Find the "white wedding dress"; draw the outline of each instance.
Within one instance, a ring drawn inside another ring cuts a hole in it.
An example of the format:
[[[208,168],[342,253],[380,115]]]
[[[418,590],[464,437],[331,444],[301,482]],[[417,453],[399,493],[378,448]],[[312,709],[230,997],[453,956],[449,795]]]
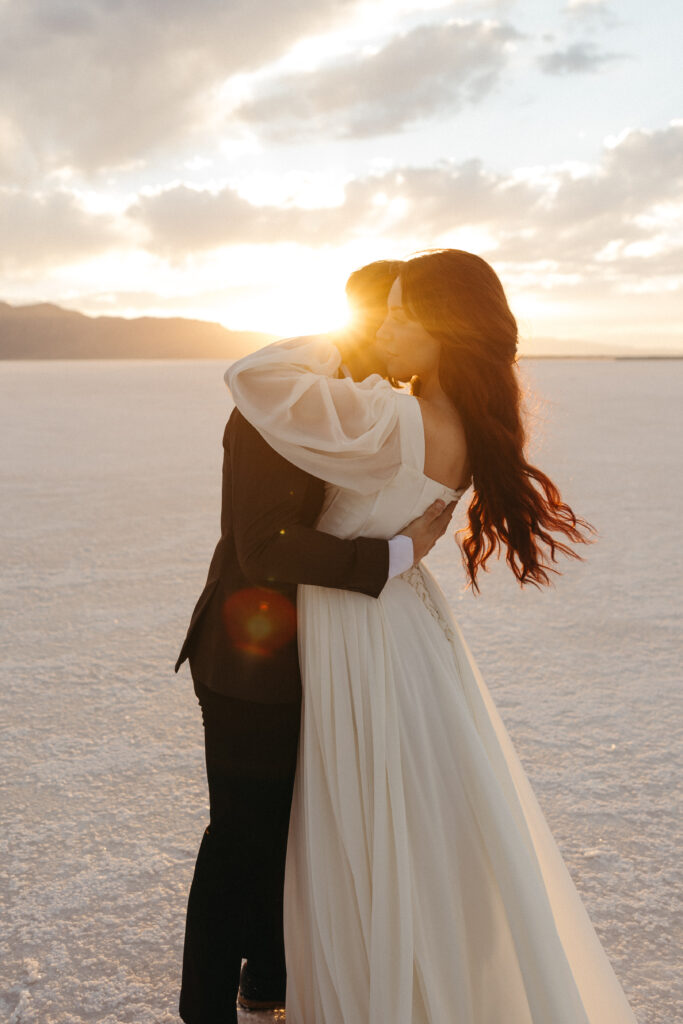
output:
[[[288,976],[287,1024],[625,1024],[636,1021],[572,882],[499,715],[438,585],[421,565],[388,581],[378,599],[340,590],[300,585],[298,595],[300,657],[304,692],[302,728],[290,828],[285,887],[285,936]],[[303,338],[272,345],[234,364],[225,376],[237,406],[276,451],[329,484],[318,528],[341,537],[391,537],[436,499],[452,500],[460,495],[424,475],[424,435],[419,401],[375,376],[359,384],[338,377],[339,352],[327,338]]]

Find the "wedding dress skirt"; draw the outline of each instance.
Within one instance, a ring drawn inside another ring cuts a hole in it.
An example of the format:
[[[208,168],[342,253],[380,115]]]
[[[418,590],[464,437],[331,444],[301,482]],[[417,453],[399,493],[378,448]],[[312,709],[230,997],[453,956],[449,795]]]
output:
[[[379,597],[301,585],[298,600],[300,658],[303,683],[302,727],[290,827],[285,886],[285,941],[288,973],[287,1024],[632,1024],[635,1020],[546,823],[518,757],[439,586],[421,565],[389,581]],[[318,528],[340,536],[392,536],[438,497],[448,501],[460,495],[424,475],[424,435],[419,401],[376,379],[349,422],[346,402],[353,387],[352,405],[362,386],[327,380],[337,367],[326,351],[316,356],[290,342],[243,359],[226,375],[240,410],[285,457],[331,482]],[[371,483],[358,460],[372,462]],[[289,381],[290,391],[277,392],[276,381]],[[258,375],[266,364],[268,391]],[[361,410],[373,405],[365,421]]]

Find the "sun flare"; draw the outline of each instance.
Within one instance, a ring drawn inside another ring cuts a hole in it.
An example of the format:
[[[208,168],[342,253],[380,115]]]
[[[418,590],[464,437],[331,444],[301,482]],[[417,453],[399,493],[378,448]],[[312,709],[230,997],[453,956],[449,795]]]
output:
[[[331,282],[322,279],[307,283],[306,287],[294,288],[290,284],[269,289],[264,298],[262,312],[258,319],[259,329],[283,337],[291,337],[342,329],[349,321],[349,310],[346,302],[342,280]]]

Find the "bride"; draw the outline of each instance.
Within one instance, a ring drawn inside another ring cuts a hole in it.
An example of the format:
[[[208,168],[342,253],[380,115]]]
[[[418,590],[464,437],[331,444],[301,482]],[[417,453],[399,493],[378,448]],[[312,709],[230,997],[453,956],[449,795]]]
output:
[[[285,936],[288,976],[286,1013],[289,1024],[624,1024],[635,1020],[549,830],[517,755],[441,590],[421,564],[389,581],[377,600],[355,593],[301,585],[298,592],[300,658],[304,692],[302,727],[289,837],[285,890]],[[564,541],[583,542],[583,527],[547,476],[525,460],[516,359],[517,328],[498,278],[486,262],[470,253],[444,249],[407,260],[391,289],[388,315],[377,336],[392,380],[418,379],[413,395],[375,374],[357,383],[341,368],[346,354],[326,337],[299,338],[271,345],[233,364],[225,376],[238,408],[276,451],[328,483],[319,528],[339,536],[392,536],[436,499],[457,500],[473,485],[462,549],[465,572],[476,592],[478,571],[501,549],[520,584],[547,584],[557,553],[576,555]]]

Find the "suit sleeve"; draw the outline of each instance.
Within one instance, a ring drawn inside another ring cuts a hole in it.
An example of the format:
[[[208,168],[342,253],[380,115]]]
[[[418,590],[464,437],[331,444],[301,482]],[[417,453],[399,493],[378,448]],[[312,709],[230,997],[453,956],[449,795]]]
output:
[[[389,567],[389,541],[369,538],[341,539],[304,524],[306,501],[310,501],[312,480],[310,476],[275,452],[242,416],[237,415],[229,439],[231,466],[233,525],[237,556],[244,575],[254,584],[267,586],[273,583],[307,584],[359,592],[377,598],[387,580]]]

